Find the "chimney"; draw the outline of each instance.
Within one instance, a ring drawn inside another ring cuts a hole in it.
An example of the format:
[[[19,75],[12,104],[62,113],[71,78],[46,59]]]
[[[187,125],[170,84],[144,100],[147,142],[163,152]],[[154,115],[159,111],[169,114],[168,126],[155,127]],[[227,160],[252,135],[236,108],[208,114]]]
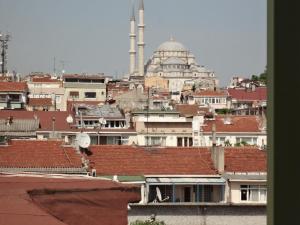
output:
[[[212,146],[215,147],[216,147],[216,126],[214,122],[212,125]]]
[[[211,151],[211,155],[213,162],[215,168],[217,169],[218,173],[222,174],[224,171],[224,160],[225,162],[224,155],[224,147],[222,146],[212,146]]]
[[[211,152],[211,156],[214,166],[220,174],[224,172],[224,147],[220,146],[217,147],[216,144],[216,128],[215,124],[213,124],[212,129],[212,143]]]
[[[256,88],[255,84],[252,83],[251,88],[253,93],[256,89]]]

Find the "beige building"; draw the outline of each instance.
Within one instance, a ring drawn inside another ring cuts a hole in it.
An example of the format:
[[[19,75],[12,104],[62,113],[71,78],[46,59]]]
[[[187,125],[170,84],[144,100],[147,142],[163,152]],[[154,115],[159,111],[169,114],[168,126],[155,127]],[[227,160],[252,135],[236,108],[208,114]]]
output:
[[[143,111],[137,111],[133,112],[133,120],[137,134],[137,145],[144,146],[148,145],[163,146],[193,146],[192,129],[192,118],[188,118],[180,116],[179,112],[172,110],[168,110],[164,111],[160,110],[151,110],[147,111],[145,110]]]
[[[50,110],[48,111],[57,110],[64,111],[66,110],[64,102],[65,102],[64,90],[62,81],[48,74],[36,74],[28,76],[27,83],[29,91],[29,95],[28,96],[30,100],[27,107],[28,110]],[[51,104],[49,103],[49,99],[51,99]]]
[[[67,101],[87,101],[85,102],[94,101],[105,102],[106,98],[106,83],[108,82],[109,78],[104,76],[105,75],[87,75],[81,74],[83,75],[74,74],[66,75],[66,73],[63,77],[63,84],[65,91],[65,96],[66,100],[64,103],[66,108]]]
[[[168,80],[158,76],[154,76],[152,77],[146,77],[145,80],[145,87],[150,87],[150,88],[152,87],[162,89],[168,89],[168,82],[169,84]]]

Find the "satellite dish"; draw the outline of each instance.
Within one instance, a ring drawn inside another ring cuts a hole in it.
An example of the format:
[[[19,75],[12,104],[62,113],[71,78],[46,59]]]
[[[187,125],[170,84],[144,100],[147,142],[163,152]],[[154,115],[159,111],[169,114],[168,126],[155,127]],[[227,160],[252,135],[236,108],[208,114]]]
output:
[[[160,190],[159,187],[156,187],[156,197],[154,201],[155,202],[163,202],[168,200],[169,198],[169,196],[165,197],[167,198],[162,199],[162,195]]]
[[[99,121],[100,124],[105,125],[106,124],[106,120],[104,118],[100,118]]]
[[[160,189],[157,187],[156,186],[156,191],[158,200],[161,202],[162,201],[162,197]]]
[[[88,148],[90,146],[91,140],[88,134],[84,133],[79,133],[76,137],[77,142],[80,147],[83,148]]]
[[[73,123],[73,118],[70,114],[66,119],[67,123],[69,124]]]

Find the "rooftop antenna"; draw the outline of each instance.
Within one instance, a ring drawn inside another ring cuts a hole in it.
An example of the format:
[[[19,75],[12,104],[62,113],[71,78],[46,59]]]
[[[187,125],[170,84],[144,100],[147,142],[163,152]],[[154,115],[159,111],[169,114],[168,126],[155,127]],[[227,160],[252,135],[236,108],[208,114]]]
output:
[[[56,74],[56,57],[54,55],[54,59],[52,60],[54,60],[53,65],[53,72],[55,76]]]
[[[1,54],[1,71],[3,75],[7,73],[7,51],[6,51],[8,48],[8,41],[10,41],[10,37],[12,37],[8,34],[4,35],[5,34],[0,33],[0,44],[2,49]]]

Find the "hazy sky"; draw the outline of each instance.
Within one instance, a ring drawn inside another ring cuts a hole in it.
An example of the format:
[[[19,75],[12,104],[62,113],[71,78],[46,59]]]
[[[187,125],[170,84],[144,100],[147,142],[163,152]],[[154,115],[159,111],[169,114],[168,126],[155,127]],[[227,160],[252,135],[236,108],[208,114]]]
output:
[[[62,67],[61,60],[65,60],[65,69],[67,73],[102,73],[119,77],[128,72],[129,64],[129,21],[132,0],[0,0],[0,31],[4,33],[9,32],[12,36],[8,51],[8,69],[24,74],[36,71],[53,72],[53,58],[56,57],[56,66],[59,71]],[[145,61],[149,58],[157,47],[172,36],[187,47],[195,56],[198,63],[214,71],[223,86],[227,84],[232,76],[239,75],[246,77],[263,72],[266,65],[266,13],[267,9],[265,0],[144,0],[145,10],[145,40],[146,44],[145,53]],[[139,0],[135,0],[136,10]]]

